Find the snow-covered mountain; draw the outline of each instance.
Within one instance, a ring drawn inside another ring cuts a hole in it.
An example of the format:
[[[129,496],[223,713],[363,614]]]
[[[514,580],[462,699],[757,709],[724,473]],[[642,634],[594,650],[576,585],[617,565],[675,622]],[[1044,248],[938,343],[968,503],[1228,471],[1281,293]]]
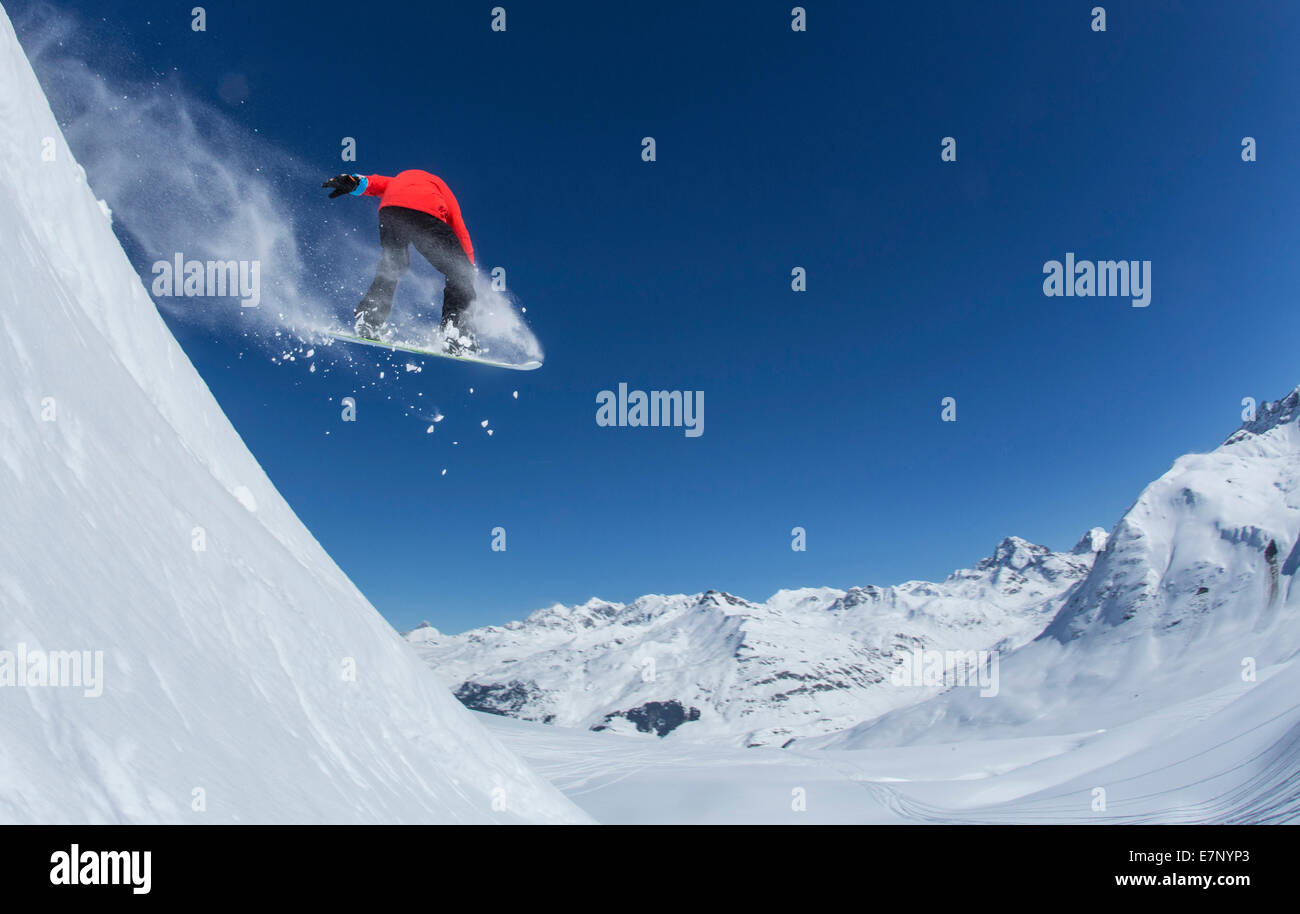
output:
[[[0,230],[5,260],[0,279],[0,683],[0,822],[569,822],[587,818],[482,727],[411,652],[306,530],[260,468],[157,313],[68,147],[4,12],[0,9]]]
[[[1123,517],[1092,570],[1037,639],[1003,659],[999,696],[984,700],[968,689],[954,689],[918,707],[893,712],[821,742],[827,747],[856,748],[959,741],[974,738],[1040,736],[1132,726],[1139,744],[1167,737],[1173,722],[1205,716],[1231,706],[1240,721],[1258,716],[1256,686],[1300,675],[1300,587],[1295,584],[1300,562],[1300,392],[1299,387],[1281,399],[1263,404],[1254,416],[1211,453],[1181,456],[1169,471],[1148,486]],[[1290,703],[1272,696],[1265,719],[1296,714],[1298,702],[1292,693]],[[1287,751],[1294,766],[1300,749]]]
[[[749,746],[784,745],[793,739],[834,732],[892,709],[922,701],[939,691],[933,687],[893,688],[887,679],[902,655],[918,650],[960,651],[1013,649],[1038,634],[1089,570],[1107,535],[1095,528],[1069,553],[1057,553],[1015,537],[1005,539],[988,558],[937,583],[911,582],[892,587],[814,588],[781,591],[761,604],[716,591],[689,596],[644,596],[628,604],[591,600],[579,606],[558,605],[535,612],[525,620],[447,637],[426,624],[406,637],[466,705],[477,710],[574,727],[621,732],[646,732],[678,739],[719,741]]]
[[[1090,569],[1035,624],[1047,623],[1039,635],[1000,654],[997,694],[956,684],[837,733],[802,739],[786,750],[697,745],[603,734],[494,717],[490,727],[604,822],[645,822],[1290,823],[1300,821],[1300,539],[1300,395],[1300,389],[1269,403],[1213,452],[1185,456],[1143,492],[1107,540],[1099,531],[1081,547],[1101,549]],[[581,671],[573,645],[585,646],[588,670],[638,636],[631,608],[596,604],[542,611],[526,622],[448,639],[425,627],[409,636],[429,654],[450,656],[450,670],[478,651],[493,658],[500,678],[512,667],[542,671],[549,686]],[[653,598],[646,611],[675,599],[677,617],[720,616],[735,623],[743,638],[750,618],[778,614],[715,594],[694,598]],[[980,566],[939,585],[904,585],[899,592],[979,580],[1007,559],[1031,548],[1012,542]],[[555,645],[542,657],[500,646],[525,629]],[[781,609],[826,609],[838,601],[826,592],[804,591],[811,599],[786,601]],[[808,807],[792,812],[787,800],[791,783],[805,788]],[[889,692],[913,692],[879,680],[869,700],[887,704]],[[785,616],[786,634],[816,631]],[[522,689],[520,711],[542,703]],[[730,681],[743,703],[748,685],[737,676]],[[608,617],[626,615],[629,623],[615,629]],[[708,623],[682,637],[710,634]]]
[[[909,583],[895,587],[782,591],[762,604],[715,592],[692,596],[647,596],[626,605],[598,601],[541,610],[522,621],[447,637],[425,626],[407,638],[469,706],[492,713],[586,729],[641,732],[750,746],[783,746],[795,737],[804,749],[880,749],[910,745],[1109,733],[1101,760],[1159,755],[1161,741],[1180,736],[1194,758],[1199,740],[1218,740],[1233,723],[1257,722],[1256,736],[1298,710],[1279,684],[1300,676],[1300,586],[1300,389],[1267,403],[1212,453],[1186,455],[1142,493],[1110,535],[1095,529],[1070,553],[1059,554],[1009,538],[987,559],[939,584]],[[924,686],[893,680],[898,668],[917,651],[995,650],[998,658],[998,689],[991,695],[947,680]],[[1270,753],[1293,760],[1281,743],[1268,743]]]

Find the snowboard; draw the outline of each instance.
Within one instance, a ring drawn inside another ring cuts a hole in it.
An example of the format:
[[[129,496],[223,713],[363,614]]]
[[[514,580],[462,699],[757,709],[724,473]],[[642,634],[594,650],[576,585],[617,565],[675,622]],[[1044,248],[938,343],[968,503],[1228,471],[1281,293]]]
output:
[[[514,363],[495,360],[481,355],[457,355],[419,347],[415,345],[397,341],[374,340],[339,331],[330,331],[328,335],[337,340],[371,346],[394,351],[400,351],[416,355],[442,358],[514,370],[525,371],[539,369],[543,363],[538,360],[531,360],[521,363]]]

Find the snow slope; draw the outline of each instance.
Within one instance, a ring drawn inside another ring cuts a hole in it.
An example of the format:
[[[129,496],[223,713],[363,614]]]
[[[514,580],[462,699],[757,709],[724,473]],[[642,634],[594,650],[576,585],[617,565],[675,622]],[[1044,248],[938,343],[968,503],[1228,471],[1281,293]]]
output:
[[[274,489],[162,322],[69,151],[5,14],[0,10],[0,233],[6,253],[0,288],[0,609],[0,668],[0,732],[0,822],[396,822],[585,821],[584,815],[483,729],[403,643],[326,554]],[[43,651],[103,651],[102,695],[88,698],[85,688],[15,683],[15,663]],[[47,142],[56,158],[42,160]]]
[[[1300,706],[1300,668],[1293,664],[1254,687],[1182,703],[1115,730],[1033,737],[986,739],[973,732],[959,743],[837,750],[757,748],[746,749],[604,734],[483,714],[485,724],[589,813],[608,824],[720,823],[833,824],[1020,823],[1128,824],[1175,823],[1300,823]]]
[[[446,637],[427,625],[408,633],[408,639],[470,708],[561,725],[750,746],[782,746],[794,739],[830,733],[938,693],[938,688],[892,688],[887,678],[901,656],[919,648],[946,651],[1009,649],[1032,639],[1060,607],[1069,589],[1086,575],[1107,534],[1094,529],[1070,553],[1057,553],[1014,537],[1004,540],[989,558],[938,583],[910,582],[893,587],[815,588],[779,592],[761,604],[716,591],[690,596],[646,596],[626,605],[593,600],[577,607],[556,606],[535,612],[525,620]]]

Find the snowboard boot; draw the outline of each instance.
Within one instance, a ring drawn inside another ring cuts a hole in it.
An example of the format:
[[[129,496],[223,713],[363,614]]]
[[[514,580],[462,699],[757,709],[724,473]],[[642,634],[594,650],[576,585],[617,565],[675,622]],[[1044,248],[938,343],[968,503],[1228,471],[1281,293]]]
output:
[[[481,350],[473,334],[467,329],[458,328],[454,322],[448,322],[442,326],[441,331],[443,342],[443,350],[449,355],[456,357],[478,355]]]
[[[368,312],[362,311],[357,314],[355,318],[354,331],[355,335],[361,338],[376,341],[382,340],[380,335],[382,324],[373,323],[372,317]]]

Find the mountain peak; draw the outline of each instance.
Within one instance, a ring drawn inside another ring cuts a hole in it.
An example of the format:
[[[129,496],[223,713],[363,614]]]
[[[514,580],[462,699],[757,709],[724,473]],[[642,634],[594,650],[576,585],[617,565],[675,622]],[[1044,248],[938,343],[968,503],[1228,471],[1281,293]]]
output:
[[[1224,443],[1233,444],[1254,435],[1261,435],[1274,428],[1295,421],[1300,415],[1300,386],[1296,386],[1289,394],[1275,401],[1262,401],[1256,410],[1254,418],[1244,422]]]
[[[710,589],[699,595],[696,606],[712,605],[717,606],[732,606],[743,607],[752,605],[747,601],[724,591]]]
[[[1085,533],[1072,549],[1072,554],[1083,555],[1101,552],[1105,550],[1109,535],[1107,531],[1099,527],[1094,527]]]
[[[1008,567],[1020,570],[1036,563],[1051,553],[1050,549],[1016,536],[1007,536],[999,543],[992,555],[980,561],[975,567],[980,570],[1002,567]]]

